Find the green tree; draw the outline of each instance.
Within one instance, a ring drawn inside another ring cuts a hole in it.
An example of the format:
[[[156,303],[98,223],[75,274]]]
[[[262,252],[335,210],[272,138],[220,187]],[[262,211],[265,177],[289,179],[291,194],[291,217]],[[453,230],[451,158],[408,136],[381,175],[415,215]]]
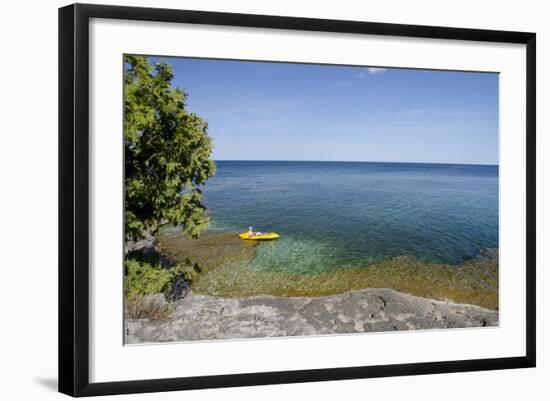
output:
[[[192,238],[197,237],[208,225],[209,219],[200,188],[210,176],[215,175],[215,162],[210,159],[212,144],[207,132],[207,122],[196,115],[185,110],[187,94],[178,88],[170,86],[174,75],[171,67],[168,63],[162,62],[151,65],[146,57],[132,56],[124,56],[124,135],[125,157],[125,227],[127,239],[140,239],[145,232],[156,233],[167,224],[177,226]]]

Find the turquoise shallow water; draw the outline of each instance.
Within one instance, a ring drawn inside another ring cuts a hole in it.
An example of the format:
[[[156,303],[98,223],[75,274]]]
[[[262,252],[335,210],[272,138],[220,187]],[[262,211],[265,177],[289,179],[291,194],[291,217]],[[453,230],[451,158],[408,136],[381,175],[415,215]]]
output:
[[[204,188],[205,202],[212,212],[211,230],[237,230],[246,231],[249,225],[260,231],[275,231],[282,235],[280,239],[259,244],[252,267],[260,270],[314,273],[345,267],[365,267],[378,260],[404,255],[409,255],[431,262],[457,264],[476,256],[482,249],[498,247],[498,166],[398,163],[230,161],[217,161],[217,174],[208,181]]]

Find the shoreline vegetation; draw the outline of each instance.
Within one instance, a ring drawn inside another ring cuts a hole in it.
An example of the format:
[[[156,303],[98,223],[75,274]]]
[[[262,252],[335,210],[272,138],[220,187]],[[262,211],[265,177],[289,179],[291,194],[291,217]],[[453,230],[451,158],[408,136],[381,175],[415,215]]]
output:
[[[425,262],[412,256],[402,256],[376,262],[365,268],[344,268],[317,274],[306,274],[282,272],[269,272],[256,270],[250,265],[259,244],[241,241],[235,232],[206,231],[198,239],[190,239],[181,234],[168,232],[159,236],[159,249],[176,263],[188,264],[192,260],[194,268],[189,285],[193,293],[228,298],[267,295],[283,297],[319,297],[341,294],[356,290],[379,288],[388,288],[414,296],[474,305],[493,310],[498,310],[499,303],[498,292],[498,249],[486,249],[478,256],[459,265],[449,265]]]

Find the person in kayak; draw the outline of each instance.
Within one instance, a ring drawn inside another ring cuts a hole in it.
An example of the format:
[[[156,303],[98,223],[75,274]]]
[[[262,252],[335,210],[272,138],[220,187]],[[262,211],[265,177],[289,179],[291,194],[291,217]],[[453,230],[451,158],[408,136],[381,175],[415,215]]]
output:
[[[250,226],[248,231],[248,235],[251,239],[251,237],[263,235],[264,233],[259,232],[255,232],[253,231],[253,227]]]

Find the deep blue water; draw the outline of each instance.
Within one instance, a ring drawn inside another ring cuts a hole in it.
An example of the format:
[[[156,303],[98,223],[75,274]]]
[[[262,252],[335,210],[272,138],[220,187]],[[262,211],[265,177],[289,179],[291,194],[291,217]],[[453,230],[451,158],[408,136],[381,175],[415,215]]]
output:
[[[211,230],[239,230],[245,232],[249,225],[260,231],[275,231],[282,235],[280,239],[259,244],[253,266],[262,270],[312,273],[344,267],[366,267],[375,261],[402,255],[409,255],[431,262],[457,264],[478,255],[484,248],[498,247],[498,166],[400,163],[243,161],[217,161],[217,176],[210,178],[204,188],[205,202],[212,212]]]

